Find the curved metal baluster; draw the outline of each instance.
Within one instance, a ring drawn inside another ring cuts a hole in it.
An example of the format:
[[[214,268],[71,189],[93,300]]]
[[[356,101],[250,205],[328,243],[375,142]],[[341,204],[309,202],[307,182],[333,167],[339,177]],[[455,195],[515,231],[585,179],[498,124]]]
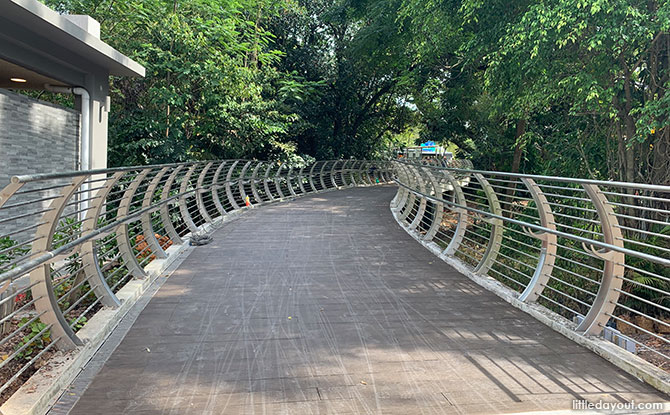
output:
[[[416,202],[416,196],[414,192],[408,192],[408,198],[405,199],[404,203],[401,207],[399,218],[401,222],[405,221],[411,212]],[[416,174],[414,170],[417,167],[411,166],[407,166],[408,170],[408,177],[407,175],[408,182],[408,186],[413,189],[415,187],[416,179]]]
[[[204,203],[203,194],[211,190],[212,189],[205,189],[204,182],[207,173],[213,164],[213,162],[210,162],[205,165],[199,176],[197,181],[196,198],[196,202],[198,210],[204,221],[208,223],[212,223],[213,221]]]
[[[341,161],[338,160],[338,161],[333,162],[333,165],[330,171],[330,179],[334,188],[339,188],[339,186],[335,178],[336,167]]]
[[[264,181],[263,179],[264,187],[265,191],[268,196],[270,201],[276,200],[274,195],[271,191],[269,187],[268,183],[270,179],[269,178],[270,173],[273,167],[273,163],[269,163],[264,175]]]
[[[308,181],[310,186],[312,190],[309,192],[317,192],[318,190],[314,183],[313,179],[314,175],[314,170],[317,165],[320,162],[316,161],[312,165],[309,172]]]
[[[148,245],[151,252],[158,258],[166,258],[167,256],[155,235],[156,235],[151,218],[152,212],[146,212],[141,217],[141,221],[144,239]],[[144,209],[150,207],[153,202],[153,198],[160,182],[169,169],[169,167],[164,167],[157,173],[148,186],[143,199],[142,208]]]
[[[180,186],[180,193],[181,195],[178,200],[179,208],[181,215],[182,219],[189,229],[192,234],[196,234],[199,230],[192,218],[187,205],[187,196],[188,188],[190,184],[190,179],[198,165],[199,164],[195,164],[188,170],[186,174],[182,179]]]
[[[170,239],[175,244],[182,244],[183,241],[175,228],[170,217],[169,205],[166,201],[170,196],[170,192],[178,174],[185,166],[181,165],[175,168],[168,178],[163,188],[161,195],[161,200],[162,204],[160,210],[161,222]]]
[[[425,197],[419,196],[419,205],[416,213],[412,221],[408,227],[408,231],[415,231],[423,219],[426,209],[427,204],[427,200]],[[426,185],[424,177],[422,175],[423,168],[417,168],[415,172],[416,182],[418,186],[419,192],[424,194],[428,194]]]
[[[459,181],[448,171],[442,171],[449,184],[451,185],[454,196],[454,201],[459,206],[450,208],[451,211],[457,214],[457,224],[452,237],[447,247],[443,252],[444,255],[453,256],[460,246],[461,245],[467,229],[467,211],[463,208],[467,206],[467,201]]]
[[[624,274],[625,254],[612,250],[597,250],[591,247],[584,246],[585,251],[589,254],[604,261],[603,276],[597,293],[590,310],[578,326],[576,330],[588,335],[598,335],[602,332],[615,308],[623,282],[622,278]],[[582,184],[597,211],[601,224],[604,242],[610,245],[622,248],[624,247],[621,229],[612,207],[605,196],[597,185],[589,184]]]
[[[423,238],[423,240],[427,241],[431,241],[435,236],[441,224],[443,215],[444,207],[443,203],[439,202],[433,201],[434,209],[433,215],[433,219],[429,228]],[[425,173],[428,176],[432,186],[434,194],[436,199],[441,200],[442,198],[442,193],[441,186],[439,182],[435,177],[433,172],[429,169],[426,169]]]
[[[306,166],[303,166],[300,170],[298,174],[298,183],[301,193],[302,194],[306,194],[307,192],[304,186],[304,170]]]
[[[252,173],[251,184],[252,191],[255,201],[256,199],[257,204],[261,204],[264,203],[264,202],[260,195],[258,191],[257,185],[258,177],[258,173],[261,167],[264,163],[262,162],[258,162]]]
[[[540,240],[542,244],[537,266],[531,279],[519,298],[521,301],[530,302],[536,301],[542,293],[552,274],[557,251],[557,235],[545,232],[539,233],[524,229],[524,232],[530,236]],[[520,178],[531,195],[537,207],[541,225],[546,229],[556,230],[555,219],[547,198],[535,181],[529,178]]]
[[[130,242],[129,231],[129,225],[125,223],[119,225],[116,230],[116,235],[117,247],[122,257],[124,264],[135,278],[146,278],[146,273],[139,263],[134,253]],[[137,190],[141,184],[152,170],[152,168],[148,168],[141,171],[133,180],[125,192],[120,201],[119,208],[117,212],[117,218],[125,218],[129,213],[130,206]]]
[[[13,195],[25,185],[23,183],[16,181],[12,181],[9,185],[5,186],[0,192],[0,208],[9,200],[10,200]]]
[[[486,251],[479,263],[475,268],[474,272],[483,274],[487,273],[498,255],[501,245],[503,233],[503,224],[501,219],[497,218],[482,218],[482,220],[490,224],[492,227]],[[496,215],[502,215],[502,210],[495,191],[483,175],[476,173],[473,176],[478,180],[487,198],[491,212]]]
[[[240,160],[236,160],[229,169],[227,173],[225,186],[226,188],[226,193],[229,201],[233,210],[237,210],[241,208],[237,203],[232,192],[231,186],[232,178],[233,173],[237,165],[239,164]]]
[[[90,284],[95,295],[100,301],[102,305],[110,307],[117,307],[121,304],[108,285],[103,272],[99,265],[98,254],[95,240],[89,240],[82,244],[80,250],[80,257],[82,260],[82,269],[91,269],[93,273],[89,278]],[[109,194],[113,188],[125,174],[126,172],[116,172],[106,180],[102,188],[98,190],[92,199],[85,219],[82,224],[82,235],[85,235],[95,230],[98,226],[98,222],[102,209]],[[75,281],[72,285],[76,287],[79,282]]]
[[[253,161],[248,161],[243,167],[241,172],[240,174],[240,178],[238,184],[239,189],[241,197],[242,200],[246,202],[247,195],[244,187],[246,178],[246,173],[251,165]]]
[[[46,263],[31,271],[29,275],[32,295],[35,300],[34,306],[39,317],[42,322],[50,326],[52,338],[58,339],[58,347],[63,350],[70,350],[83,344],[70,327],[61,310],[54,290],[51,275],[51,263]],[[73,179],[70,185],[63,188],[60,196],[52,201],[48,209],[42,216],[36,231],[37,240],[33,243],[32,252],[34,257],[51,250],[53,239],[60,217],[63,212],[68,201],[80,187],[89,177],[85,175]]]
[[[322,191],[324,191],[328,189],[324,181],[324,171],[328,163],[328,161],[324,161],[323,165],[320,170],[319,175],[319,179],[322,186]]]
[[[212,181],[212,185],[211,189],[213,201],[216,208],[218,212],[220,217],[223,217],[226,213],[226,212],[221,202],[218,190],[221,186],[219,183],[219,178],[222,171],[224,167],[227,163],[227,161],[221,162],[214,175]]]
[[[285,198],[285,196],[281,188],[281,171],[284,169],[285,165],[281,164],[275,174],[274,177],[275,188],[276,188],[280,200]]]
[[[356,160],[352,160],[352,166],[350,169],[350,174],[351,186],[358,186],[358,184],[356,181],[357,167],[360,163],[360,162]]]
[[[296,198],[297,194],[294,189],[293,178],[292,176],[294,168],[292,165],[289,169],[286,180],[287,180],[287,182],[288,188],[292,196]]]

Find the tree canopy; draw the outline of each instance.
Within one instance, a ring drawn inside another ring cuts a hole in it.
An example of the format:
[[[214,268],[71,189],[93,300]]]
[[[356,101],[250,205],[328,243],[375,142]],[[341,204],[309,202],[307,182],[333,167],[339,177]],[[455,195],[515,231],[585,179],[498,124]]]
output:
[[[146,79],[113,79],[110,130],[110,163],[117,165],[218,158],[265,158],[299,162],[307,158],[384,157],[394,145],[414,144],[428,139],[458,147],[458,156],[471,158],[477,167],[534,173],[564,174],[669,184],[670,108],[666,91],[670,77],[670,1],[600,0],[491,1],[471,0],[49,0],[45,3],[62,12],[88,14],[101,22],[103,40],[148,67]]]

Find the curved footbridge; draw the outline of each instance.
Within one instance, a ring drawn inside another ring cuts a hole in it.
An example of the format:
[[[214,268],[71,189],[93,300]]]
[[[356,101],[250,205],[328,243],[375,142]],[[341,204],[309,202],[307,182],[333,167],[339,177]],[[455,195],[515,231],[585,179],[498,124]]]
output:
[[[271,414],[560,413],[574,409],[619,409],[621,413],[658,413],[668,410],[670,351],[670,251],[668,230],[670,187],[484,171],[393,161],[335,160],[290,167],[273,161],[225,160],[14,177],[0,192],[0,409],[3,414]]]
[[[401,229],[388,208],[397,188],[384,186],[311,195],[294,201],[256,209],[215,231],[212,243],[196,248],[161,286],[108,359],[94,358],[92,365],[102,365],[85,389],[72,391],[80,396],[70,414],[229,414],[464,413],[531,413],[571,410],[575,401],[603,402],[664,402],[667,397],[514,307],[438,259]]]

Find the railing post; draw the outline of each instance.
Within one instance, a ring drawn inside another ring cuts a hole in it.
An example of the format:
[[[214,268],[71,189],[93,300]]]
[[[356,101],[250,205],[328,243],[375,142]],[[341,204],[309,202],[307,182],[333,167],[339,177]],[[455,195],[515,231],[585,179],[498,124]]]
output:
[[[392,210],[400,212],[406,204],[411,192],[407,189],[405,187],[399,186],[395,198],[392,200],[391,205]],[[409,166],[402,164],[400,164],[400,170],[409,183]],[[400,172],[398,175],[401,176]]]
[[[214,222],[209,213],[205,205],[203,198],[204,193],[208,192],[208,190],[204,189],[204,181],[207,173],[213,164],[213,162],[209,162],[202,170],[199,176],[197,181],[196,198],[196,203],[200,214],[203,218],[205,222],[210,223]]]
[[[299,170],[298,177],[298,184],[302,195],[307,193],[304,186],[304,170],[306,166],[304,166]]]
[[[323,191],[327,190],[327,186],[325,185],[324,178],[324,172],[325,168],[328,163],[328,161],[324,161],[319,173],[319,179],[322,186],[322,191]]]
[[[467,206],[467,201],[460,184],[452,174],[445,170],[443,172],[448,182],[451,186],[453,190],[454,200],[458,207],[452,207],[449,209],[457,214],[457,224],[452,237],[447,247],[443,252],[443,255],[453,256],[460,246],[467,230],[467,211],[463,208]]]
[[[151,218],[152,212],[146,212],[141,217],[141,221],[144,239],[152,253],[158,258],[166,258],[167,256],[156,237]],[[153,201],[153,197],[161,180],[169,169],[168,166],[160,170],[151,181],[144,195],[142,206],[143,209],[150,207]]]
[[[341,169],[340,174],[343,185],[343,187],[351,187],[351,186],[347,181],[347,177],[346,177],[348,172],[347,167],[351,160],[344,160]]]
[[[503,224],[501,219],[495,218],[482,218],[485,222],[489,223],[492,227],[487,248],[481,260],[474,270],[475,273],[486,274],[497,257],[501,246],[503,231]],[[480,183],[489,203],[491,213],[498,215],[502,215],[502,210],[498,199],[494,190],[484,176],[476,172],[474,176]]]
[[[246,177],[246,173],[252,162],[248,161],[243,167],[242,171],[241,171],[239,180],[238,185],[242,201],[243,200],[245,200],[248,195],[246,193],[244,186]]]
[[[237,165],[239,164],[240,160],[236,160],[229,169],[227,173],[225,186],[226,188],[226,193],[229,201],[233,210],[237,210],[241,208],[237,203],[232,192],[231,186],[232,178],[233,173]]]
[[[270,173],[273,167],[273,163],[268,163],[268,166],[265,172],[263,182],[265,191],[271,201],[275,200],[276,199],[274,195],[271,191],[268,184],[269,180]]]
[[[519,300],[527,302],[533,302],[537,300],[547,284],[552,273],[555,261],[557,249],[557,235],[545,232],[537,233],[524,228],[524,232],[530,236],[540,240],[542,244],[537,266],[531,279],[525,289],[520,295]],[[535,181],[529,178],[520,178],[531,195],[537,207],[541,226],[548,229],[556,230],[555,220],[551,208],[545,195]]]
[[[335,178],[335,173],[337,165],[342,161],[339,160],[337,160],[333,162],[333,165],[330,172],[330,179],[334,187],[335,188],[339,188],[339,187]]]
[[[293,173],[294,168],[295,167],[291,166],[287,174],[287,182],[288,188],[292,196],[296,198],[297,194],[294,189],[294,185],[292,181],[293,179],[292,175]]]
[[[405,199],[405,203],[401,207],[399,217],[401,222],[405,220],[409,215],[416,201],[416,196],[414,192],[408,191],[408,198]],[[415,180],[414,166],[408,166],[408,173],[407,178],[409,187],[412,188]],[[367,170],[367,164],[366,167]]]
[[[315,168],[318,163],[316,160],[312,165],[310,169],[308,178],[309,184],[312,190],[310,191],[312,192],[316,192],[318,191],[314,183],[313,178],[314,174],[314,170]]]
[[[434,237],[439,229],[442,221],[444,207],[442,202],[433,202],[434,206],[433,220],[429,228],[424,236],[423,240],[427,241],[431,241]],[[429,178],[432,185],[433,191],[437,200],[442,200],[442,194],[441,185],[435,177],[431,169],[426,169],[425,173]]]
[[[609,250],[597,250],[593,247],[583,246],[584,250],[589,254],[604,261],[603,275],[597,294],[589,311],[575,330],[582,332],[586,335],[599,335],[608,321],[615,308],[623,282],[625,255],[619,251]],[[614,212],[606,197],[597,185],[589,184],[582,184],[597,211],[600,221],[604,242],[620,248],[624,247],[623,236]]]
[[[100,268],[97,252],[95,245],[96,240],[90,240],[83,243],[80,250],[80,257],[82,260],[82,269],[91,269],[93,274],[90,277],[90,285],[93,289],[94,294],[99,298],[102,305],[110,307],[118,307],[120,304],[119,300],[109,287]],[[92,199],[85,219],[82,225],[82,234],[87,234],[95,230],[98,226],[98,222],[102,209],[109,194],[114,187],[125,174],[125,172],[117,172],[107,179],[102,188],[97,191],[96,195]],[[79,283],[76,281],[71,285],[75,286]]]
[[[412,221],[408,227],[408,231],[415,231],[418,227],[422,220],[426,210],[427,200],[424,196],[419,196],[419,205],[416,213]],[[419,189],[419,193],[428,194],[426,190],[427,187],[422,173],[424,169],[419,166],[415,171],[415,176],[417,180],[417,184]]]
[[[223,161],[216,170],[212,180],[212,186],[211,191],[214,204],[220,216],[223,217],[226,213],[226,212],[221,202],[218,190],[221,186],[219,184],[219,178],[222,171],[224,167],[227,163],[227,161]]]
[[[59,342],[58,347],[64,350],[70,350],[82,344],[67,322],[59,306],[53,287],[51,276],[51,263],[45,263],[29,273],[32,296],[37,299],[34,304],[36,310],[42,322],[51,326],[52,338],[57,338]],[[47,211],[43,215],[40,221],[41,223],[36,230],[36,236],[37,240],[33,243],[32,252],[36,256],[51,249],[53,238],[61,216],[68,201],[80,187],[89,177],[85,175],[73,179],[71,184],[63,188],[60,196],[52,201]]]
[[[187,172],[183,178],[180,187],[180,193],[181,195],[178,199],[179,207],[182,219],[189,229],[192,234],[196,234],[200,229],[196,226],[188,209],[187,202],[187,194],[188,188],[190,184],[190,179],[198,165],[199,164],[194,164]],[[197,194],[197,188],[195,192]]]
[[[135,278],[145,278],[146,274],[141,266],[132,250],[128,229],[128,224],[120,224],[116,230],[116,235],[117,247],[122,257],[124,264]],[[117,213],[117,218],[122,218],[128,215],[132,200],[138,188],[152,170],[151,168],[145,169],[135,177],[124,193],[121,199]]]
[[[252,173],[251,184],[252,192],[257,204],[260,204],[265,203],[264,202],[259,193],[257,188],[258,174],[259,171],[261,167],[264,164],[261,160],[255,167]]]
[[[361,163],[357,160],[352,160],[352,166],[349,170],[349,173],[352,187],[357,186],[359,185],[356,181],[356,177],[358,166]]]
[[[174,169],[168,178],[163,188],[161,195],[161,201],[163,202],[160,209],[161,222],[170,239],[175,244],[182,244],[183,242],[175,228],[170,217],[169,204],[165,202],[170,196],[170,192],[178,174],[183,168],[185,166],[181,165]]]
[[[280,164],[280,165],[274,176],[274,180],[275,186],[276,189],[280,199],[284,199],[285,197],[281,188],[281,179],[280,175],[285,166],[284,164]]]

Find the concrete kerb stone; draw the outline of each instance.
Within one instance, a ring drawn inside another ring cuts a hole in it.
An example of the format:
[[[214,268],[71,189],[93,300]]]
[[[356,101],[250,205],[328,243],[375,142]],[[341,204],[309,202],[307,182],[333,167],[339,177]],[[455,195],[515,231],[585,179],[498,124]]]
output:
[[[394,217],[399,226],[418,242],[439,258],[480,286],[492,292],[502,299],[518,309],[530,315],[560,334],[595,353],[619,368],[666,394],[670,394],[670,374],[637,356],[604,339],[593,336],[584,336],[575,331],[577,325],[538,304],[521,302],[518,298],[518,293],[512,290],[493,278],[474,273],[467,265],[455,257],[443,255],[441,247],[435,243],[425,241],[415,232],[411,232],[399,219],[395,210],[391,209]]]

